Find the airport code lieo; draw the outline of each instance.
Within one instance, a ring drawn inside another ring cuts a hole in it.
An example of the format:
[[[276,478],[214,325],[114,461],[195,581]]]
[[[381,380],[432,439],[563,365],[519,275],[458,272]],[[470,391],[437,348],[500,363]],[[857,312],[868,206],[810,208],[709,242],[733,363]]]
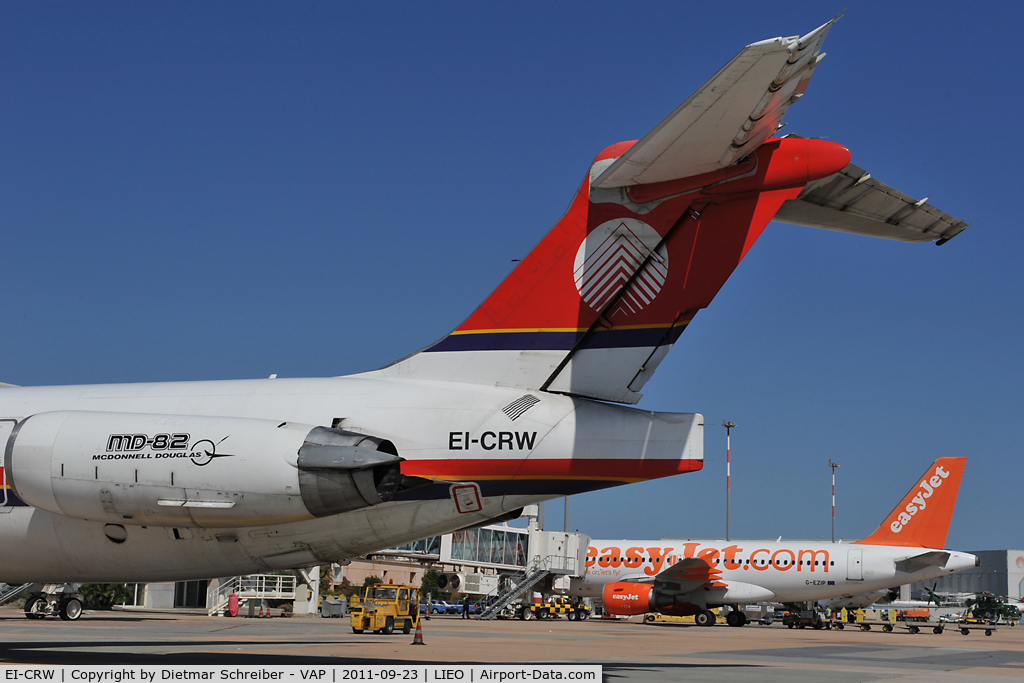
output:
[[[391,666],[381,665],[325,667],[280,666],[270,667],[248,666],[231,667],[195,666],[158,667],[146,666],[48,666],[28,668],[23,666],[3,666],[3,681],[46,681],[52,683],[110,683],[205,680],[242,681],[312,681],[336,683],[343,681],[413,681],[425,683],[436,681],[457,681],[461,683],[527,681],[600,681],[603,675],[603,667],[598,665],[457,665]]]

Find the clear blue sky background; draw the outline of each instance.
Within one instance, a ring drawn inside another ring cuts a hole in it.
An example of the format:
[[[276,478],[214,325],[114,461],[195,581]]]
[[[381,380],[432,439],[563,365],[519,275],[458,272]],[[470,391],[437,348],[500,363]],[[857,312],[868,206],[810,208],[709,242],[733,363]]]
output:
[[[24,385],[347,374],[381,366],[442,336],[466,316],[560,217],[595,154],[609,143],[640,137],[750,41],[810,31],[847,3],[471,3],[457,4],[1,2],[0,12],[0,232],[3,240],[0,380]],[[599,537],[721,536],[724,529],[724,418],[734,421],[733,535],[829,538],[829,457],[839,462],[839,536],[851,538],[869,534],[937,455],[970,457],[948,544],[961,549],[1024,547],[1020,429],[1024,316],[1020,224],[1022,73],[1019,46],[1024,13],[1018,3],[854,3],[832,32],[808,94],[788,114],[789,131],[841,141],[875,177],[976,225],[944,247],[902,244],[773,223],[709,309],[701,313],[648,385],[641,408],[704,413],[707,420],[705,469],[700,473],[573,498],[572,526]],[[561,505],[549,504],[548,522],[561,525]]]

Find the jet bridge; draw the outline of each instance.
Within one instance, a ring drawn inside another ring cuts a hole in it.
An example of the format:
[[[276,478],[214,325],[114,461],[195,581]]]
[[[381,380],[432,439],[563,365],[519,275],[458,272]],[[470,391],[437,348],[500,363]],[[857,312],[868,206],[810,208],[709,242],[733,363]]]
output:
[[[374,553],[374,557],[399,557],[453,567],[452,571],[441,572],[438,588],[447,592],[458,592],[487,596],[490,600],[489,608],[478,616],[484,619],[494,618],[504,608],[532,590],[546,594],[563,594],[568,591],[571,579],[582,577],[590,538],[586,534],[540,530],[537,521],[537,506],[526,506],[523,514],[528,520],[527,529],[498,524],[462,530]]]

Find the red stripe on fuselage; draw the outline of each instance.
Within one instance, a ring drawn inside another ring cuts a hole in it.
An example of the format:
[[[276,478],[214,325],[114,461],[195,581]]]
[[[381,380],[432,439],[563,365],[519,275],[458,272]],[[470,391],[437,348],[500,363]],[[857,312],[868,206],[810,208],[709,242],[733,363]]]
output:
[[[703,460],[691,459],[670,460],[666,459],[541,459],[463,459],[453,458],[437,460],[407,460],[402,463],[402,473],[406,475],[446,480],[578,479],[634,482],[660,478],[701,470]]]

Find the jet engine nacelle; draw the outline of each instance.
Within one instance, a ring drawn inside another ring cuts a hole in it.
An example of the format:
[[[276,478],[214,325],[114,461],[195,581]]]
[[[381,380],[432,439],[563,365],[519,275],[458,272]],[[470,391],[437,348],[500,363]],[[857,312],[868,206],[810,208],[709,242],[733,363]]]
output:
[[[610,614],[626,616],[640,615],[652,612],[658,612],[668,614],[676,610],[689,607],[688,604],[676,605],[676,596],[648,584],[628,582],[612,582],[605,585],[602,596],[605,610]],[[694,614],[692,610],[685,614]]]
[[[605,585],[602,596],[604,608],[608,613],[616,615],[642,615],[656,610],[652,609],[653,601],[654,587],[650,585],[624,582],[612,582]]]
[[[223,527],[278,523],[327,516],[386,502],[396,493],[401,477],[397,452],[389,440],[311,425],[242,418],[66,411],[36,414],[17,424],[6,445],[4,472],[16,495],[28,504],[47,511],[79,519],[145,525]]]
[[[466,582],[466,577],[465,573],[457,572],[459,573],[442,573],[438,576],[437,585],[439,590],[447,592],[457,592],[465,590]]]

